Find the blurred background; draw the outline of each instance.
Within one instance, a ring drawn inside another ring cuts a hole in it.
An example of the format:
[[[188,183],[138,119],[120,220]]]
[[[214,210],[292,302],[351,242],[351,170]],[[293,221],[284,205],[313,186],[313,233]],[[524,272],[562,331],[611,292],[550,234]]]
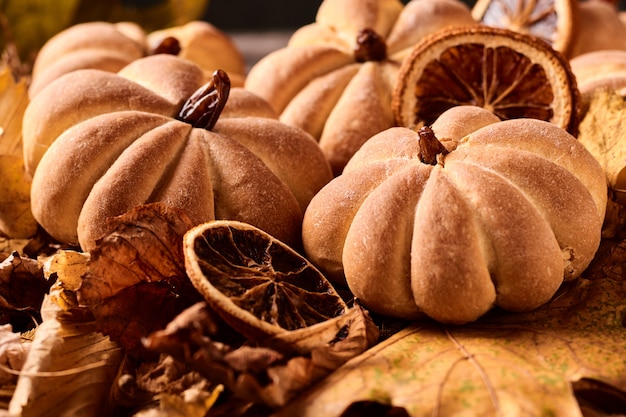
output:
[[[226,30],[240,31],[245,30],[267,30],[296,28],[313,21],[321,0],[210,0],[205,16],[206,20]],[[475,0],[462,0],[472,8]],[[620,5],[623,10],[626,5],[626,0],[621,0]],[[403,0],[404,4],[409,0]]]
[[[313,22],[322,0],[0,0],[0,50],[14,49],[24,63],[32,62],[36,53],[46,40],[58,32],[74,24],[93,20],[116,21],[127,20],[139,23],[147,31],[178,25],[190,20],[203,19],[232,36],[250,64],[269,51],[284,46],[290,33],[302,26]],[[618,0],[621,10],[626,10],[626,0]],[[471,8],[477,0],[463,0]],[[405,4],[410,0],[402,0]]]

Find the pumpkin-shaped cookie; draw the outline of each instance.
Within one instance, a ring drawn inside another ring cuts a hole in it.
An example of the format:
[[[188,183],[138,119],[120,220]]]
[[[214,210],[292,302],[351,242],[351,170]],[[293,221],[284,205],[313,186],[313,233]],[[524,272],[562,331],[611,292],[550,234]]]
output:
[[[333,175],[315,139],[302,130],[279,122],[270,106],[260,98],[240,88],[230,90],[227,74],[217,70],[211,82],[203,86],[204,75],[201,69],[189,61],[171,55],[159,54],[137,60],[115,73],[89,69],[74,71],[57,79],[35,97],[26,110],[23,122],[25,160],[33,177],[31,193],[32,211],[37,221],[54,237],[63,242],[78,243],[85,251],[93,248],[95,240],[106,232],[106,219],[144,203],[160,201],[186,211],[195,224],[218,218],[236,220],[251,224],[294,246],[299,246],[302,215],[310,199]]]
[[[98,69],[115,73],[134,60],[156,53],[168,53],[177,55],[193,62],[204,70],[208,80],[215,69],[221,69],[230,74],[232,85],[243,86],[243,75],[246,69],[243,57],[236,45],[228,36],[211,24],[201,21],[192,21],[185,24],[147,33],[137,24],[130,22],[113,23],[97,21],[73,25],[49,39],[39,52],[33,65],[32,78],[28,96],[33,97],[43,88],[59,76],[78,69]]]
[[[439,141],[433,131],[446,135],[446,128],[425,127],[418,132],[400,126],[386,130],[369,139],[349,162],[342,174],[331,181],[314,197],[306,211],[303,223],[303,243],[308,258],[336,283],[345,281],[356,297],[370,310],[386,315],[411,319],[425,314],[441,322],[462,323],[473,321],[495,306],[511,311],[529,311],[548,301],[564,281],[576,278],[588,265],[598,248],[607,200],[606,179],[598,162],[573,136],[553,124],[535,119],[515,119],[487,124],[459,140]]]
[[[266,99],[280,114],[280,121],[303,128],[315,137],[329,160],[335,174],[340,173],[347,161],[368,137],[394,125],[391,109],[391,97],[400,64],[415,43],[427,35],[448,26],[475,24],[468,6],[457,0],[413,0],[404,6],[399,0],[324,0],[320,6],[314,23],[298,29],[292,36],[287,46],[269,54],[251,68],[245,82],[245,87]]]

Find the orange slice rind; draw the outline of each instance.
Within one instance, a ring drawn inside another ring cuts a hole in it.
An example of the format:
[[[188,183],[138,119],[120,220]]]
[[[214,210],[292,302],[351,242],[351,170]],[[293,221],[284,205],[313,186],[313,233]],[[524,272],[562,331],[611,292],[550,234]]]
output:
[[[249,339],[257,341],[314,325],[342,315],[348,310],[347,305],[319,270],[301,255],[284,243],[255,227],[242,222],[223,220],[217,220],[193,227],[184,236],[185,267],[192,283],[203,296],[213,310],[230,326]]]
[[[535,37],[504,29],[479,26],[475,27],[458,27],[438,32],[416,44],[411,53],[402,63],[392,100],[392,108],[397,125],[412,128],[431,124],[446,110],[457,105],[470,105],[482,107],[491,111],[502,120],[518,118],[535,118],[551,122],[575,135],[579,118],[579,105],[580,97],[575,78],[566,59],[546,43]]]

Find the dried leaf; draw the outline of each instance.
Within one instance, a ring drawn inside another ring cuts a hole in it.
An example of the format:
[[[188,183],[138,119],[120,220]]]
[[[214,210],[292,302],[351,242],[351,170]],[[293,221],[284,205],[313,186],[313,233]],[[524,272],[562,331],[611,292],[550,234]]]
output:
[[[33,236],[37,231],[37,223],[32,214],[30,202],[30,192],[31,184],[30,180],[26,177],[22,156],[6,155],[0,155],[0,187],[0,236],[15,238],[27,238]]]
[[[622,97],[619,92],[609,89],[598,89],[589,94],[589,108],[579,126],[579,140],[599,162],[605,171],[609,186],[616,191],[617,199],[622,203],[626,202],[626,98]]]
[[[17,157],[22,158],[22,118],[29,101],[28,98],[26,81],[22,79],[18,82],[15,81],[8,66],[0,66],[0,155],[11,155]]]
[[[82,277],[87,271],[87,266],[89,259],[89,254],[70,250],[60,250],[53,255],[43,260],[43,267],[45,276],[49,278],[55,275],[62,288],[72,291],[78,290],[82,281]]]
[[[10,322],[17,331],[22,331],[32,327],[35,321],[40,321],[40,310],[44,296],[48,292],[52,282],[45,279],[41,268],[36,260],[20,256],[16,251],[0,264],[0,319],[3,325]]]
[[[138,413],[134,417],[204,417],[214,405],[224,388],[221,385],[209,392],[196,388],[190,388],[182,393],[182,395],[176,395],[164,394],[159,397],[160,401],[159,407],[160,408]]]
[[[68,250],[59,250],[53,255],[41,258],[41,262],[43,266],[44,276],[55,282],[54,291],[51,291],[47,299],[49,302],[43,307],[41,312],[43,321],[49,318],[55,318],[63,320],[67,322],[75,321],[84,322],[94,320],[89,310],[80,306],[78,302],[76,293],[82,281],[82,277],[87,270],[87,264],[89,260],[89,254]]]
[[[130,351],[141,347],[140,340],[155,330],[162,329],[180,312],[201,298],[186,276],[182,247],[182,236],[192,226],[186,216],[157,203],[138,207],[112,220],[109,229],[113,231],[98,241],[96,249],[92,251],[78,294],[78,301],[93,313],[99,330]]]
[[[17,376],[15,372],[21,370],[25,360],[29,348],[29,344],[23,342],[19,333],[13,332],[12,326],[7,324],[0,326],[0,388],[10,384],[15,384],[17,380]]]
[[[258,344],[245,344],[225,343],[219,334],[220,322],[205,302],[200,302],[180,314],[165,330],[153,333],[145,341],[145,345],[156,352],[168,354],[189,365],[212,381],[223,385],[240,398],[253,403],[266,405],[273,408],[282,406],[350,359],[362,353],[372,345],[378,336],[377,329],[365,311],[358,304],[343,315],[304,329],[284,333]]]
[[[481,416],[502,416],[540,415],[581,416],[581,411],[574,393],[573,383],[586,379],[600,382],[621,391],[626,391],[626,331],[621,321],[626,307],[626,282],[608,279],[590,280],[581,278],[563,288],[551,303],[529,314],[494,314],[471,325],[460,327],[445,326],[431,322],[415,323],[344,365],[305,394],[278,412],[276,416],[338,416],[352,404],[371,401],[384,405],[404,408],[410,416],[454,415]]]
[[[55,319],[45,321],[39,326],[17,384],[15,392],[9,406],[9,412],[15,415],[26,416],[52,415],[59,416],[84,416],[89,417],[106,416],[109,390],[121,362],[122,352],[120,348],[106,337],[96,332],[94,323],[78,323],[65,324]]]

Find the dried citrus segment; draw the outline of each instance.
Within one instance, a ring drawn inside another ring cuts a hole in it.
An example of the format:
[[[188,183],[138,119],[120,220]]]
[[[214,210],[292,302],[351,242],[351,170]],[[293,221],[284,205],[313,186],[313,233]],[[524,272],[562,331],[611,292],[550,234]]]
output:
[[[567,61],[546,43],[534,37],[509,30],[481,26],[477,27],[457,28],[438,32],[416,44],[411,54],[402,64],[393,97],[392,107],[397,125],[414,128],[432,124],[445,110],[458,105],[475,105],[491,111],[502,120],[521,118],[534,118],[551,122],[575,135],[578,122],[579,93],[575,79]]]
[[[349,308],[324,276],[307,260],[287,245],[257,228],[242,222],[222,220],[204,223],[188,231],[184,238],[185,267],[192,283],[217,313],[230,325],[249,339],[259,340],[285,332],[307,327],[341,315]]]
[[[472,9],[472,15],[476,21],[488,26],[507,29],[541,38],[558,51],[568,53],[573,43],[575,23],[577,16],[577,0],[477,0]]]

